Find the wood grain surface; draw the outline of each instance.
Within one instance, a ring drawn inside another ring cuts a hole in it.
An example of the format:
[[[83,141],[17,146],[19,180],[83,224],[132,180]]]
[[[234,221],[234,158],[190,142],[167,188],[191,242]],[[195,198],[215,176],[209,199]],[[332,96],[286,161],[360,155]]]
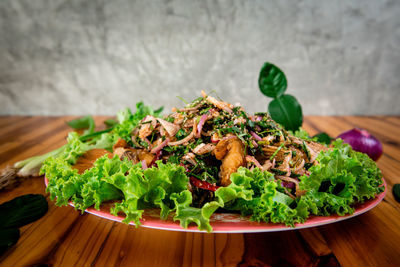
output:
[[[46,195],[49,205],[49,211],[44,217],[37,221],[21,228],[21,237],[17,244],[0,257],[0,266],[241,266],[400,266],[400,205],[392,196],[392,186],[400,181],[400,117],[390,116],[375,116],[365,117],[347,116],[333,117],[307,116],[303,125],[306,130],[312,134],[324,131],[333,136],[354,127],[365,128],[382,141],[384,153],[377,163],[383,173],[388,185],[388,193],[384,200],[375,208],[367,213],[348,220],[328,225],[308,229],[269,233],[245,234],[218,234],[188,233],[156,230],[131,226],[107,220],[88,214],[82,214],[71,207],[56,207],[45,192],[43,177],[37,177],[23,180],[18,187],[0,192],[0,203],[26,193],[38,193]],[[2,116],[0,120],[0,169],[22,159],[50,151],[64,144],[67,134],[70,130],[64,122],[74,116],[58,117],[41,117]],[[100,125],[106,117],[97,116],[95,121]]]

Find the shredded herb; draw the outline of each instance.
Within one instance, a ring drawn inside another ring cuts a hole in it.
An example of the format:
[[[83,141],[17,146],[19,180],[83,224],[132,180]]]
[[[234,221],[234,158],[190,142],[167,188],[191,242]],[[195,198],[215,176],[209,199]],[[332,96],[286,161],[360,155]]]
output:
[[[277,154],[282,148],[284,145],[284,143],[282,143],[275,151],[271,156],[270,158],[271,162]]]

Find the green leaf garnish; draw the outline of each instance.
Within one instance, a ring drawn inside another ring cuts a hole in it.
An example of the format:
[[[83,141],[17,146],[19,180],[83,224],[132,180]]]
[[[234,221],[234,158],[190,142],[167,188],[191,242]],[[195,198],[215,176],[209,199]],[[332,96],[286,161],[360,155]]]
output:
[[[302,109],[296,98],[290,95],[284,93],[287,87],[287,81],[284,72],[276,66],[266,61],[261,69],[258,81],[260,90],[264,95],[275,99],[269,103],[268,110],[272,118],[283,126],[287,130],[296,131],[301,127],[303,120]]]
[[[323,132],[320,133],[315,135],[312,138],[316,140],[317,142],[329,145],[334,139],[330,137],[327,133]]]
[[[107,118],[104,122],[104,123],[107,127],[108,128],[112,127],[118,124],[118,121],[112,118],[108,119]]]
[[[65,122],[72,128],[75,129],[87,129],[85,132],[85,134],[93,133],[95,128],[95,122],[92,116],[87,116],[80,118]]]
[[[39,219],[46,213],[48,209],[48,205],[46,200],[44,196],[39,194],[29,194],[27,195],[22,195],[0,205],[0,228],[17,228],[23,226]]]
[[[266,62],[262,68],[260,72],[258,83],[260,89],[263,94],[269,97],[276,98],[282,95],[286,91],[287,85],[287,81],[285,75],[281,69],[274,65],[268,62]]]
[[[19,229],[15,228],[10,228],[6,229],[0,229],[0,255],[1,255],[9,248],[16,244],[20,236],[20,232]]]
[[[296,98],[288,94],[284,94],[276,98],[269,103],[268,109],[273,120],[274,120],[284,126],[286,130],[290,130],[295,131],[299,129],[303,122],[302,110],[300,105],[296,99]]]

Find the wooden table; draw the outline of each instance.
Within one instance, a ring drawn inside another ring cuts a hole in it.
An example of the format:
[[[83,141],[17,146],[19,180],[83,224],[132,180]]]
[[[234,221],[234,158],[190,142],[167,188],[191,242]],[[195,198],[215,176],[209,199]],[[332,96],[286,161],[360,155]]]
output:
[[[392,185],[400,182],[400,117],[379,116],[367,117],[358,117],[352,116],[334,117],[307,116],[303,127],[312,134],[323,131],[333,136],[354,127],[361,127],[369,131],[383,142],[384,153],[378,163],[388,184],[388,192],[385,198],[377,207],[363,215],[341,222],[309,229],[270,233],[244,234],[212,234],[176,232],[138,228],[107,220],[88,214],[82,215],[71,207],[57,207],[48,199],[49,211],[42,219],[21,228],[21,237],[16,246],[7,251],[0,259],[0,266],[43,266],[41,264],[59,266],[83,266],[87,265],[106,266],[226,266],[261,266],[265,265],[304,266],[320,266],[324,265],[337,266],[400,266],[400,204],[394,200],[392,193]],[[65,138],[69,129],[64,122],[75,117],[31,117],[5,116],[0,118],[0,169],[19,160],[55,149],[65,143]],[[17,188],[0,192],[0,203],[20,195],[30,193],[41,193],[47,196],[42,176],[23,181]],[[96,117],[96,122],[101,123],[105,117]]]

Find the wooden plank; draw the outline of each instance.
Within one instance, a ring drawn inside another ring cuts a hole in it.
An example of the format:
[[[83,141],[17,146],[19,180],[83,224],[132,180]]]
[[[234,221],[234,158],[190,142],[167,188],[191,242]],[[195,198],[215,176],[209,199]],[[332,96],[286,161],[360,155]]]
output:
[[[17,120],[13,120],[7,124],[0,128],[0,140],[2,140],[3,136],[3,135],[12,133],[17,132],[18,132],[25,127],[31,127],[37,123],[38,122],[42,120],[42,118],[40,117],[34,116],[33,117],[29,117],[16,121]]]
[[[16,123],[16,122],[25,120],[33,116],[14,116],[9,115],[5,116],[0,116],[0,129],[2,129],[7,126]]]
[[[387,122],[391,124],[396,126],[400,126],[400,116],[384,116],[382,119]]]
[[[133,226],[129,226],[117,223],[110,234],[107,242],[95,261],[95,265],[103,266],[108,262],[114,262],[116,266],[126,266],[127,264],[141,266],[146,265],[161,266],[235,266],[240,262],[243,251],[243,235],[239,234],[234,235],[226,234],[211,234],[189,233],[156,230],[144,228],[135,229]]]
[[[400,237],[400,229],[397,224],[400,219],[399,212],[383,201],[379,206],[367,213],[358,217],[327,226],[319,227],[322,233],[338,260],[342,266],[400,266],[400,258],[398,257]]]
[[[215,266],[237,266],[242,259],[244,252],[245,247],[244,240],[244,234],[214,234],[215,254],[216,255],[215,260]]]
[[[307,121],[322,132],[322,131],[327,133],[328,134],[332,137],[336,137],[341,133],[343,132],[343,129],[333,124],[332,123],[334,119],[333,117],[323,117],[323,118],[319,116],[307,116]]]
[[[249,234],[245,234],[245,251],[240,265],[244,266],[313,266],[324,265],[324,263],[332,261],[334,266],[339,266],[333,254],[319,255],[315,255],[308,245],[304,241],[301,237],[298,231],[294,230],[295,231],[290,231],[267,233]]]
[[[66,238],[54,252],[55,253],[47,257],[46,266],[90,266],[95,259],[102,245],[106,240],[115,222],[110,221],[90,214],[84,216],[76,222]]]
[[[16,141],[11,141],[9,142],[1,143],[0,146],[0,153],[1,151],[5,151],[11,149],[12,149],[20,145],[20,142]]]
[[[10,154],[7,160],[0,164],[0,169],[5,167],[5,166],[14,164],[16,162],[35,156],[42,155],[55,149],[60,147],[66,143],[66,138],[69,131],[70,130],[66,129],[55,133],[51,137],[47,138],[42,142],[35,145],[27,148],[18,153]],[[21,147],[25,148],[23,142],[16,142],[16,146],[13,148]]]
[[[307,228],[309,229],[305,229],[299,230],[299,232],[302,237],[307,244],[313,255],[317,256],[318,257],[326,256],[332,254],[332,252],[327,243],[327,242],[322,235],[318,229],[319,228]]]
[[[303,128],[312,136],[319,133],[323,132],[324,131],[320,128],[318,123],[316,123],[312,120],[310,119],[313,117],[307,116],[305,118],[304,116]]]
[[[134,226],[130,226],[119,223],[117,223],[109,235],[108,240],[96,259],[95,265],[104,266],[111,261],[114,266],[181,266],[182,258],[182,254],[184,250],[184,243],[185,233],[177,232],[163,231],[144,228],[139,228],[135,229]]]
[[[55,120],[57,119],[55,118],[37,117],[30,117],[25,120],[18,122],[12,124],[8,126],[1,129],[0,130],[0,141],[1,143],[6,142],[12,140],[16,140],[16,138],[20,138],[22,133],[29,133],[34,131],[42,126],[41,123],[46,122],[46,123],[50,123]]]
[[[21,134],[21,138],[24,138],[24,142],[22,142],[20,146],[4,151],[0,153],[0,164],[8,160],[8,158],[12,157],[17,154],[22,152],[49,138],[61,131],[65,131],[67,127],[65,124],[63,119],[59,118],[51,123],[49,123],[42,127],[32,132],[25,132]]]
[[[305,119],[303,123],[302,128],[303,128],[307,131],[310,136],[314,136],[316,134],[320,133],[319,129],[315,128],[314,124],[313,126],[305,117]]]
[[[60,147],[66,143],[67,134],[73,130],[69,126],[65,125],[65,129],[55,133],[50,137],[46,139],[42,142],[32,147],[27,149],[23,152],[12,158],[10,162],[15,162],[32,156],[41,155]],[[110,117],[106,116],[100,116],[95,118],[96,125],[100,125],[102,121]],[[75,118],[70,116],[65,116],[63,121],[66,121]],[[97,127],[97,130],[101,130],[105,128],[104,126],[99,126],[101,127]]]

